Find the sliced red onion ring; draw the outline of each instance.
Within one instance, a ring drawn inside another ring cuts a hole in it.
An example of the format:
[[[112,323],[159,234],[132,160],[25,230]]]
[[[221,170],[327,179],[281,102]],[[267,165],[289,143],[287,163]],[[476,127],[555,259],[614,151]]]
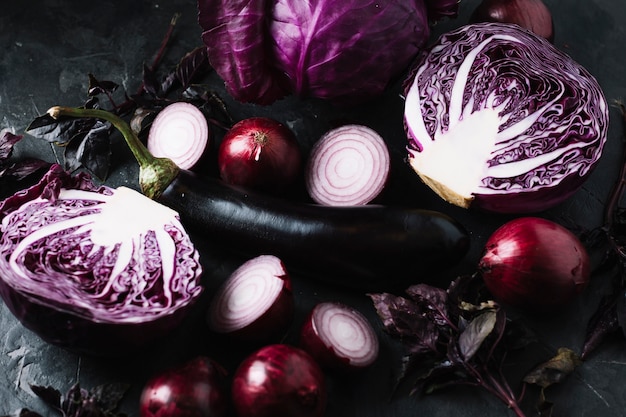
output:
[[[291,285],[291,280],[281,260],[273,255],[262,255],[249,260],[236,269],[217,291],[212,300],[208,311],[207,318],[210,329],[218,333],[227,334],[242,340],[255,341],[266,341],[281,335],[292,321],[294,308],[294,300]]]
[[[191,103],[183,102],[177,102],[167,106],[158,113],[150,128],[147,141],[148,150],[156,157],[165,157],[170,159],[182,169],[192,169],[203,155],[209,143],[209,129],[207,120],[201,110]]]
[[[371,324],[362,313],[346,305],[336,302],[323,302],[316,305],[311,311],[301,330],[300,339],[300,345],[306,351],[323,367],[327,369],[344,370],[350,370],[361,369],[369,366],[377,359],[379,351],[379,343],[378,338]]]
[[[370,128],[362,125],[350,124],[333,129],[326,133],[312,148],[307,167],[306,178],[306,187],[311,198],[318,204],[336,206],[363,205],[372,201],[380,194],[386,185],[390,169],[390,158],[389,151],[383,139],[377,132]]]

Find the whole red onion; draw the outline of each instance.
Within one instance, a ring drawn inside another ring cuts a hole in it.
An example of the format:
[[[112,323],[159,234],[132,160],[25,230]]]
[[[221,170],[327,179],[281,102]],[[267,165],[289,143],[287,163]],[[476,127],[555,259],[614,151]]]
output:
[[[327,393],[325,377],[320,367],[308,353],[296,347],[285,344],[274,344],[263,347],[250,355],[240,364],[234,375],[232,386],[232,398],[237,417],[321,417],[326,409]]]
[[[200,356],[179,366],[171,368],[156,375],[146,383],[141,394],[139,408],[140,417],[225,417],[229,408],[229,398],[227,388],[226,371],[215,361],[206,357]]]
[[[556,309],[567,304],[588,285],[590,277],[590,260],[586,249],[579,239],[570,231],[557,223],[539,217],[522,217],[505,223],[490,236],[478,265],[478,269],[488,289],[498,301],[530,311],[547,311]]]
[[[302,163],[301,151],[294,133],[287,127],[274,119],[263,117],[253,117],[242,120],[229,129],[223,138],[218,150],[218,165],[221,178],[226,182],[230,184],[276,193],[280,193],[296,180],[301,171]]]

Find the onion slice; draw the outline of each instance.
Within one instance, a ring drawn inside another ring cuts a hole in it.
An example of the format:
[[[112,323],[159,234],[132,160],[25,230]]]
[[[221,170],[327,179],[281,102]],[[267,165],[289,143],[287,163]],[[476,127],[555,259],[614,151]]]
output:
[[[209,143],[209,129],[207,120],[201,110],[191,103],[183,102],[176,102],[165,107],[159,112],[151,125],[148,136],[147,143],[148,150],[156,157],[170,158],[174,163],[182,169],[190,169],[194,167],[203,155]]]
[[[346,305],[336,302],[323,302],[316,305],[309,314],[307,319],[301,329],[300,338],[300,346],[312,356],[323,368],[337,370],[352,370],[361,369],[369,366],[377,359],[379,351],[379,343],[378,338],[371,324],[362,313]]]
[[[288,327],[292,320],[294,309],[294,301],[291,284],[291,279],[280,259],[272,255],[261,255],[247,261],[237,268],[222,285],[215,294],[210,304],[207,315],[208,324],[210,329],[217,333],[226,334],[241,340],[252,341],[266,341],[280,335]]]
[[[319,204],[333,206],[365,205],[375,199],[382,191],[386,185],[390,169],[390,156],[389,151],[382,137],[374,130],[366,126],[354,124],[349,124],[330,130],[317,141],[312,149],[307,166],[305,179],[308,192],[311,198]]]

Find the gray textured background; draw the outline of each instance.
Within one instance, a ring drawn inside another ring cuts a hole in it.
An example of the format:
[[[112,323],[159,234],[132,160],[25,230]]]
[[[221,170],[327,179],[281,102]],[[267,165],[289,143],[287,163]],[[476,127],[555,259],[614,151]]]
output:
[[[172,14],[183,13],[163,66],[173,65],[186,52],[201,44],[194,0],[147,1],[111,1],[33,0],[26,2],[0,0],[0,116],[0,128],[20,134],[33,118],[54,104],[79,105],[84,101],[88,71],[100,78],[114,80],[132,92],[138,87],[142,64],[155,54]],[[133,385],[122,409],[131,416],[137,416],[137,398],[142,385],[153,372],[197,354],[209,354],[232,370],[244,352],[209,334],[203,322],[201,307],[176,335],[144,354],[122,360],[111,360],[80,357],[46,344],[24,329],[2,305],[0,317],[0,416],[25,407],[53,416],[31,392],[28,384],[52,385],[64,391],[78,380],[84,388],[107,382],[129,382]],[[473,388],[442,393],[428,398],[389,398],[389,386],[398,366],[397,345],[381,333],[383,351],[380,361],[363,375],[351,380],[329,379],[332,387],[327,417],[502,416],[507,413],[502,403]],[[626,9],[622,0],[545,0],[555,16],[556,46],[564,50],[596,76],[609,100],[626,97],[626,52]],[[626,416],[626,342],[619,339],[604,346],[562,385],[548,391],[549,398],[556,403],[554,416]],[[398,198],[450,213],[469,226],[474,242],[468,261],[458,269],[468,272],[478,255],[483,241],[505,218],[464,211],[439,202],[401,165],[403,144],[401,121],[402,104],[393,90],[380,102],[347,111],[344,116],[368,122],[389,140],[400,173],[393,188]],[[622,134],[619,116],[613,111],[609,139],[600,165],[580,193],[550,213],[590,228],[600,225],[602,208],[618,170]],[[553,317],[527,321],[542,336],[544,354],[563,345],[579,350],[586,322],[604,287],[599,278],[568,311]],[[226,97],[235,118],[269,114],[293,127],[304,144],[311,144],[328,126],[329,120],[337,115],[327,107],[290,99],[265,108],[234,103]],[[357,306],[374,319],[371,307],[362,294],[349,293],[296,279],[295,286],[298,305],[296,324],[317,300],[339,299]],[[211,247],[198,239],[204,251],[209,287],[217,285],[237,263],[238,259],[211,255]],[[15,157],[37,154],[53,160],[59,157],[48,145],[27,138],[19,145]],[[135,185],[136,171],[131,161],[118,164],[108,183]],[[438,24],[433,36],[463,23],[478,1],[461,0],[461,15],[455,20]],[[510,365],[522,372],[533,365],[528,360]],[[121,145],[113,149],[117,156],[127,155]],[[224,94],[219,80],[212,79],[218,92]]]

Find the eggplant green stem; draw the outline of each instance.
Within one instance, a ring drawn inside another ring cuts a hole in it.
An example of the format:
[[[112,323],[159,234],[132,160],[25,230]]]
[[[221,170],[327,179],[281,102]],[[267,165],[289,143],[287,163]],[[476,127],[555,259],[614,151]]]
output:
[[[159,158],[152,155],[139,139],[128,123],[118,116],[106,110],[71,107],[55,106],[48,110],[48,114],[55,119],[62,117],[89,118],[97,118],[111,123],[122,135],[139,165],[140,170],[139,177],[139,184],[143,194],[152,199],[158,198],[161,194],[179,173],[180,169],[170,158]]]

